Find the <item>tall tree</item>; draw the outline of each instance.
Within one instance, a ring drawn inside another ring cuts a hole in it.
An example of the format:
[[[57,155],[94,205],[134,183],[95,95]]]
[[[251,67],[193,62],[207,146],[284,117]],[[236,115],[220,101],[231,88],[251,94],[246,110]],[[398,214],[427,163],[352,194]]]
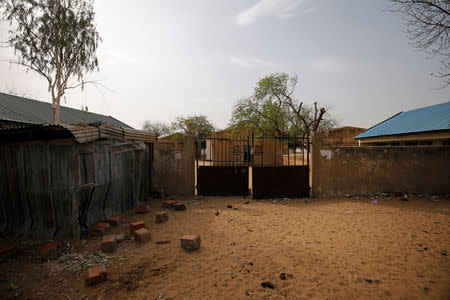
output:
[[[145,131],[153,132],[158,134],[158,136],[170,134],[172,132],[171,127],[167,124],[162,122],[154,121],[145,121],[142,128]]]
[[[327,115],[327,111],[325,107],[320,107],[316,101],[313,105],[306,105],[298,98],[294,94],[295,88],[298,82],[298,77],[295,75],[291,76],[285,73],[275,73],[258,80],[254,92],[251,96],[237,101],[234,107],[230,124],[236,128],[247,126],[252,127],[262,134],[285,136],[294,134],[309,137],[311,133],[315,131],[329,129],[337,124],[337,121]]]
[[[171,123],[171,126],[174,131],[181,131],[185,134],[195,135],[201,140],[208,136],[215,130],[215,126],[213,124],[206,116],[207,115],[191,115],[186,117],[182,116],[177,117],[174,122]]]
[[[86,74],[98,69],[98,61],[96,55],[96,51],[101,40],[94,23],[93,1],[87,0],[48,0],[44,1],[28,0],[1,0],[0,5],[3,10],[3,19],[8,22],[12,28],[7,42],[14,50],[17,60],[11,61],[24,67],[28,70],[32,70],[46,79],[48,83],[48,88],[52,98],[52,108],[56,125],[60,122],[60,101],[67,90],[81,86],[83,89],[85,84],[90,82],[86,80]]]
[[[391,11],[403,14],[408,28],[407,33],[414,47],[429,54],[433,58],[439,59],[441,64],[441,71],[434,75],[443,79],[445,83],[445,87],[450,85],[450,0],[391,0]]]

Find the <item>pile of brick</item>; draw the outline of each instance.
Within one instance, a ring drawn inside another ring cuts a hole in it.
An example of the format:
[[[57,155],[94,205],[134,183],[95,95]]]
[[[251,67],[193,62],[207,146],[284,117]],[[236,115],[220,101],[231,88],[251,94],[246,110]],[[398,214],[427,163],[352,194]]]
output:
[[[111,226],[109,223],[105,223],[101,222],[102,223],[98,223],[93,227],[92,231],[92,235],[95,236],[105,236],[108,232],[109,234],[110,228],[111,230]]]
[[[9,243],[5,243],[7,244],[0,245],[0,259],[3,259],[12,257],[16,254],[17,248],[14,244]]]
[[[46,260],[52,259],[56,259],[57,258],[59,254],[59,250],[60,244],[57,242],[52,242],[46,244],[42,251],[43,257]]]
[[[103,239],[100,245],[100,249],[105,253],[110,253],[114,252],[118,244],[122,242],[127,238],[127,234],[117,234],[115,235],[110,235],[103,237]]]
[[[173,208],[178,211],[181,211],[186,210],[186,207],[184,203],[179,202],[175,200],[164,200],[162,204],[162,207],[165,208]]]
[[[162,223],[168,221],[168,212],[166,211],[161,211],[156,213],[155,218],[156,223]]]
[[[180,239],[181,243],[181,247],[187,251],[189,251],[189,252],[198,250],[200,247],[201,241],[201,237],[198,235],[183,235]]]
[[[97,223],[92,229],[92,236],[101,237],[100,247],[101,252],[110,254],[117,250],[118,245],[131,236],[136,242],[143,243],[147,242],[151,240],[151,234],[143,220],[136,221],[129,224],[130,233],[110,234],[112,227],[118,226],[120,222],[120,217],[115,216],[109,218],[104,222]],[[107,265],[105,261],[98,261],[88,264],[89,268],[86,281],[86,285],[94,285],[103,282],[107,280]],[[42,256],[46,263],[57,264],[60,259],[64,260],[59,242],[48,242],[42,249]],[[182,248],[190,252],[200,249],[201,238],[197,235],[185,235],[180,238]],[[11,244],[0,245],[0,258],[5,258],[10,257],[16,253],[16,246]],[[165,200],[162,204],[162,208],[172,208],[176,210],[186,210],[185,204],[174,200]],[[169,218],[168,210],[155,212],[155,221],[157,224],[167,222]],[[150,206],[142,204],[136,207],[135,212],[139,214],[147,214],[150,210]],[[171,240],[161,240],[154,242],[158,245],[170,244]]]

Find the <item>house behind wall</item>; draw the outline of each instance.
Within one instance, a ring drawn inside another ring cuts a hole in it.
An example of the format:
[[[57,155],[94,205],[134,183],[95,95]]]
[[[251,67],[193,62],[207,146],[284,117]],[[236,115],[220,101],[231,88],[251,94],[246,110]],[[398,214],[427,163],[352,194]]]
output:
[[[450,169],[446,166],[450,166],[450,146],[407,146],[385,147],[380,146],[372,147],[344,147],[330,146],[323,142],[324,138],[322,134],[315,133],[312,140],[312,189],[314,197],[335,197],[342,196],[346,193],[353,194],[367,194],[398,191],[425,194],[450,194]]]
[[[216,165],[226,165],[233,161],[251,161],[253,155],[253,163],[260,165],[276,165],[283,164],[283,154],[288,154],[288,145],[274,138],[266,137],[264,140],[257,137],[252,137],[252,132],[250,128],[245,127],[239,130],[231,128],[212,133],[210,138],[206,140],[206,145],[205,158],[212,161]],[[252,145],[254,149],[252,153]]]
[[[350,126],[346,126],[344,127],[336,128],[328,130],[323,132],[323,144],[331,146],[354,146],[358,145],[358,141],[353,139],[355,136],[361,133],[366,129],[357,127]]]
[[[399,113],[375,125],[354,137],[359,142],[361,146],[411,146],[428,145],[441,146],[450,145],[450,102],[442,103]]]
[[[98,222],[132,208],[150,195],[153,142],[157,136],[152,134],[101,124],[84,124],[73,125],[37,125],[21,128],[0,130],[0,232],[18,232],[43,237],[78,237],[81,230],[90,228]]]

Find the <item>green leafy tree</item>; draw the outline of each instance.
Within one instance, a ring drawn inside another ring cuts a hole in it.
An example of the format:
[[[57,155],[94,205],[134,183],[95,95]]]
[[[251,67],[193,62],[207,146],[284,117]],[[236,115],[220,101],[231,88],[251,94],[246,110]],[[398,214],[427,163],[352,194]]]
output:
[[[180,131],[186,134],[195,135],[201,140],[207,137],[216,130],[216,129],[212,122],[204,115],[191,115],[186,117],[182,116],[177,117],[174,122],[171,123],[172,130],[176,131]]]
[[[256,85],[253,94],[249,97],[238,100],[234,106],[231,120],[231,124],[234,128],[251,127],[255,129],[259,134],[285,136],[290,135],[301,135],[308,138],[312,132],[329,129],[333,128],[337,124],[336,120],[328,116],[326,107],[320,107],[316,101],[313,105],[306,105],[294,95],[295,88],[298,82],[297,75],[291,76],[285,73],[276,73],[265,77],[259,80]]]
[[[52,108],[56,125],[60,122],[60,101],[67,90],[93,82],[86,80],[86,74],[98,69],[98,61],[96,55],[96,51],[101,40],[94,23],[93,1],[85,0],[47,0],[43,1],[29,0],[1,0],[0,4],[3,14],[3,20],[9,22],[11,28],[7,43],[13,50],[18,59],[11,62],[25,67],[28,70],[32,70],[46,79],[48,83],[48,88],[52,98]]]
[[[158,134],[158,136],[167,135],[171,133],[172,131],[171,127],[167,124],[162,122],[152,121],[145,121],[142,127],[143,130],[146,131],[153,132]]]

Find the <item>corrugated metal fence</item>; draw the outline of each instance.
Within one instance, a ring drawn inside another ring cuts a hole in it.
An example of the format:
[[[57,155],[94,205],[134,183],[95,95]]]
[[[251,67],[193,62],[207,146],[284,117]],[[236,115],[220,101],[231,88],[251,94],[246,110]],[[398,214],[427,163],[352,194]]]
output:
[[[98,222],[130,209],[150,195],[151,181],[151,169],[153,145],[137,141],[114,142],[110,140],[98,140],[90,143],[65,145],[49,144],[5,145],[0,148],[0,232],[19,232],[48,237],[78,237],[82,228],[90,228]]]

